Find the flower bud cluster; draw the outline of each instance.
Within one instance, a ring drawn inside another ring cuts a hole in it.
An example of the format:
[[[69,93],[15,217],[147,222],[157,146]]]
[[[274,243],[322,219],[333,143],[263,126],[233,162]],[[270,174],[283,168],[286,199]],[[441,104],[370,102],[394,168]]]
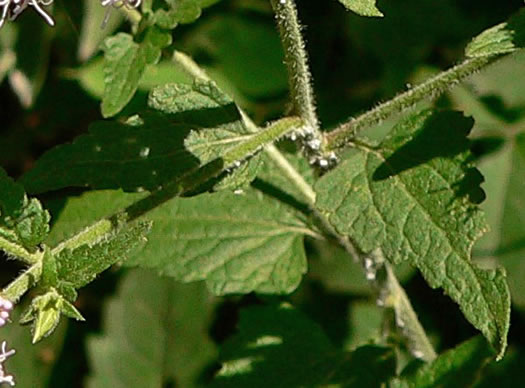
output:
[[[13,356],[17,352],[13,349],[7,351],[7,342],[2,340],[0,351],[0,384],[5,383],[9,384],[11,386],[15,386],[14,376],[6,373],[4,364],[9,357]],[[0,327],[4,326],[8,321],[11,312],[14,306],[12,302],[6,299],[0,297]]]

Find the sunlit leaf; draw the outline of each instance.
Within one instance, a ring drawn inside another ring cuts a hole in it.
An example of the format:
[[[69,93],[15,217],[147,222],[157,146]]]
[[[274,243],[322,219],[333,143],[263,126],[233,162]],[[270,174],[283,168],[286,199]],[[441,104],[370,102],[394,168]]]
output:
[[[465,137],[471,129],[472,121],[457,113],[424,111],[400,122],[379,146],[360,147],[335,169],[321,178],[316,187],[318,198],[317,204],[339,232],[350,237],[365,253],[380,247],[388,259],[395,263],[406,261],[417,266],[431,287],[441,287],[460,307],[467,319],[485,335],[501,356],[506,346],[506,338],[509,326],[510,298],[504,271],[500,269],[481,269],[471,261],[471,246],[487,228],[484,218],[477,205],[484,197],[479,185],[483,178],[469,163],[468,142]]]

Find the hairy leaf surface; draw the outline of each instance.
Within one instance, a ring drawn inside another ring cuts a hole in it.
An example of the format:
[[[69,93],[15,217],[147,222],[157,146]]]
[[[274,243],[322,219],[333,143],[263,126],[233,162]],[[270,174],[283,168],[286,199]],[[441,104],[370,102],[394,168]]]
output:
[[[225,94],[211,81],[196,79],[192,85],[180,84],[168,84],[155,88],[150,95],[149,105],[155,109],[170,114],[185,114],[184,112],[205,110],[214,115],[212,127],[192,130],[184,142],[185,148],[198,158],[202,165],[220,157],[233,147],[249,139],[253,133],[246,128],[237,107],[230,97]],[[239,165],[235,167],[233,171],[228,172],[214,189],[235,189],[249,184],[258,173],[261,162],[260,157],[256,156],[247,161],[239,161]],[[210,123],[201,123],[205,125]]]
[[[120,33],[105,40],[103,47],[105,55],[104,79],[105,87],[101,108],[103,117],[110,117],[119,113],[131,99],[136,91],[147,64],[154,64],[159,61],[161,53],[161,49],[171,44],[171,34],[154,27],[150,27],[146,33],[144,40],[140,43],[135,42],[132,36],[124,33]]]
[[[212,386],[221,387],[296,387],[311,386],[378,387],[395,374],[395,358],[391,349],[372,346],[364,346],[350,353],[340,351],[332,345],[320,327],[289,305],[284,304],[277,306],[254,307],[241,311],[238,333],[222,346],[220,355],[222,367]]]
[[[227,192],[212,194],[205,194],[190,198],[176,198],[167,202],[148,214],[146,218],[154,222],[146,247],[125,264],[156,269],[161,274],[186,282],[205,280],[214,294],[247,293],[254,291],[262,293],[289,293],[297,287],[306,269],[306,261],[303,243],[303,234],[312,234],[301,215],[257,193],[248,192],[242,196]]]
[[[466,56],[471,57],[479,57],[506,54],[511,53],[521,48],[525,48],[525,10],[522,10],[521,12],[510,18],[508,22],[502,23],[486,30],[472,40],[466,49]]]
[[[23,186],[14,182],[0,167],[0,239],[5,239],[7,242],[21,246],[30,251],[34,251],[37,246],[45,239],[49,231],[49,223],[50,217],[48,212],[42,208],[41,203],[36,199],[28,199],[25,194]]]
[[[342,234],[350,236],[365,253],[378,247],[382,249],[387,258],[395,264],[406,260],[417,266],[431,287],[441,287],[460,307],[467,319],[486,336],[490,343],[498,349],[501,356],[506,346],[506,337],[509,325],[510,301],[503,269],[483,270],[470,261],[472,244],[487,228],[483,215],[475,204],[483,200],[483,193],[479,187],[483,177],[469,163],[468,141],[465,137],[471,129],[472,121],[455,112],[441,112],[424,111],[401,121],[379,147],[364,146],[355,151],[335,169],[321,178],[315,188],[318,194],[318,206],[328,217],[333,226]]]
[[[145,238],[152,224],[146,222],[142,222],[132,226],[124,227],[118,232],[105,236],[100,240],[88,245],[83,245],[73,250],[65,249],[60,252],[57,257],[57,269],[59,282],[75,288],[80,288],[88,284],[94,280],[96,276],[117,262],[126,259],[129,254],[138,246],[145,242]]]
[[[91,388],[120,387],[124,388],[136,386],[138,381],[143,387],[158,387],[173,385],[185,387],[196,386],[197,380],[207,363],[211,362],[215,352],[214,345],[205,334],[209,322],[212,303],[203,284],[180,285],[168,278],[160,278],[151,272],[142,270],[133,270],[124,277],[120,285],[118,294],[110,301],[104,312],[103,334],[89,338],[88,344],[91,373],[87,386]]]

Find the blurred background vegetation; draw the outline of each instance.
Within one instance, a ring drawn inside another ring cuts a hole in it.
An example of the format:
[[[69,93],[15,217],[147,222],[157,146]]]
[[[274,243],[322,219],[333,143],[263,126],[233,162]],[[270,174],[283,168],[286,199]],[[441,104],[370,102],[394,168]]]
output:
[[[360,17],[349,13],[336,1],[297,1],[304,26],[321,121],[326,129],[385,100],[431,74],[460,62],[467,41],[488,27],[504,21],[524,4],[522,0],[423,0],[380,0],[377,5],[386,16],[380,20]],[[105,13],[97,0],[72,1],[56,0],[53,12],[58,26],[50,28],[31,10],[0,30],[0,139],[0,165],[16,178],[29,169],[44,151],[84,133],[91,122],[101,119],[99,106],[103,85],[101,54],[98,48],[104,36],[130,27],[116,10],[105,30],[99,28]],[[502,362],[489,366],[479,386],[516,386],[525,369],[525,200],[522,195],[525,185],[525,53],[518,53],[495,64],[439,99],[437,105],[462,110],[476,119],[472,148],[485,179],[486,200],[483,204],[492,230],[475,245],[475,259],[482,263],[500,262],[507,268],[513,296],[513,305],[509,352]],[[287,111],[287,83],[280,45],[268,0],[221,0],[204,10],[200,20],[174,29],[174,47],[189,54],[260,123],[278,117]],[[20,387],[83,387],[97,353],[89,345],[116,313],[105,314],[107,303],[121,285],[122,271],[109,271],[81,292],[78,306],[87,319],[87,323],[64,322],[59,331],[36,347],[31,347],[29,329],[12,324],[1,332],[18,350],[17,356],[9,360],[9,370],[17,375]],[[322,327],[335,345],[348,350],[379,337],[385,321],[359,269],[339,250],[327,244],[307,242],[311,270],[297,291],[284,299],[292,302]],[[201,284],[174,285],[175,331],[180,345],[171,359],[175,371],[167,386],[182,387],[206,383],[217,369],[217,347],[235,331],[239,309],[268,299],[252,295],[217,299],[208,295]],[[431,290],[417,273],[406,267],[398,272],[420,318],[439,352],[477,334],[462,316],[457,306],[440,291]],[[190,82],[170,61],[170,52],[166,52],[160,65],[148,70],[139,92],[121,115],[125,116],[144,108],[150,86],[171,81]],[[42,200],[56,216],[67,198],[81,193],[77,189],[46,194]],[[3,286],[21,270],[17,264],[2,258],[0,280]],[[114,319],[133,320],[132,308],[130,314]],[[390,122],[376,129],[381,134]],[[127,277],[128,287],[133,287],[133,279]]]

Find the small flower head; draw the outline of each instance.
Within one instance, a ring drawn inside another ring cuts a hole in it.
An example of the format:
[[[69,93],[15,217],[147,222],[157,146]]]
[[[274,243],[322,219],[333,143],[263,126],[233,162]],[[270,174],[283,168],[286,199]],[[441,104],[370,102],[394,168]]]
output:
[[[8,321],[11,312],[14,306],[12,302],[8,300],[1,297],[0,298],[0,327],[4,326]]]

